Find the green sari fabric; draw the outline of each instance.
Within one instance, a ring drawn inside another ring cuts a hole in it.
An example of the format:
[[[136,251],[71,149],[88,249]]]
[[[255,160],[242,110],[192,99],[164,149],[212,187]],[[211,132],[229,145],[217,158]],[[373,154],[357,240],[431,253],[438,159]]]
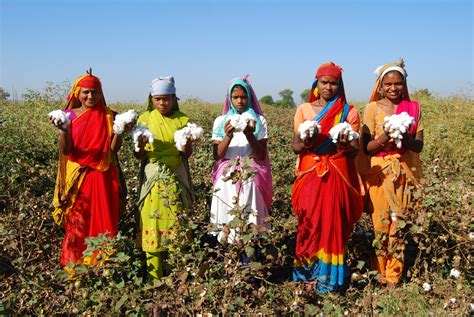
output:
[[[154,135],[154,143],[146,146],[146,158],[143,163],[140,179],[140,194],[139,205],[140,211],[137,244],[146,252],[166,251],[164,241],[174,237],[176,214],[183,208],[190,208],[192,200],[192,188],[187,161],[183,159],[175,146],[174,137],[174,132],[185,127],[189,120],[187,116],[179,111],[175,111],[170,117],[163,116],[158,110],[144,112],[139,118],[138,124],[146,126]]]

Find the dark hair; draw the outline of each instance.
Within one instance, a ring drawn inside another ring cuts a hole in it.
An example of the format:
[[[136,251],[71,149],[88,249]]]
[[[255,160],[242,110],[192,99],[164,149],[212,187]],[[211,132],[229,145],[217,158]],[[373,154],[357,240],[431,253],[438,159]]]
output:
[[[243,90],[248,97],[247,89],[246,91],[245,87],[239,84],[236,84],[236,85],[232,87],[231,93],[236,89],[234,88],[238,88]]]

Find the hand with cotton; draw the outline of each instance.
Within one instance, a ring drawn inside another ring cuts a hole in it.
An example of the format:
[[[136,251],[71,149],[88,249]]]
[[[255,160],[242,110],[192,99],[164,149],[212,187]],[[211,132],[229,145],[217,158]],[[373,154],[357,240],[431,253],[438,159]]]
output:
[[[58,128],[60,132],[66,133],[69,132],[70,128],[70,121],[69,119],[70,113],[65,113],[64,111],[60,110],[55,110],[47,114],[49,118],[51,123]]]

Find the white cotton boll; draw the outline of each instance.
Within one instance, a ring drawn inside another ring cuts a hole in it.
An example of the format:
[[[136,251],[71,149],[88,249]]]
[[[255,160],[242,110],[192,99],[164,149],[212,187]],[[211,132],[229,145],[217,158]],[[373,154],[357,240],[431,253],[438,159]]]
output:
[[[51,121],[52,120],[54,125],[58,127],[66,128],[70,123],[69,117],[70,115],[70,113],[65,113],[64,111],[60,110],[55,110],[48,113],[48,115]]]
[[[154,137],[153,133],[145,126],[139,125],[138,125],[133,129],[132,134],[132,135],[134,142],[134,147],[136,152],[140,151],[139,145],[138,141],[140,137],[145,136],[147,141],[147,143],[153,143]]]
[[[184,151],[184,148],[190,138],[193,141],[199,140],[204,134],[204,131],[202,127],[200,127],[193,123],[188,123],[187,126],[179,130],[175,131],[174,135],[174,139],[176,148],[180,151]]]
[[[234,114],[228,117],[229,120],[230,118],[230,123],[235,129],[238,132],[244,131],[247,125],[248,119],[248,117],[244,116],[243,118],[242,115],[238,114]]]
[[[429,292],[431,289],[431,285],[429,283],[425,282],[424,284],[423,282],[422,288],[425,290],[423,291]]]
[[[333,143],[337,143],[340,135],[346,135],[349,142],[350,141],[360,138],[359,137],[359,133],[358,133],[352,129],[352,127],[349,123],[345,122],[336,125],[330,129],[329,133],[332,139]]]
[[[241,114],[241,120],[243,120],[247,123],[249,123],[251,121],[255,121],[255,119],[249,112],[245,112]]]
[[[300,137],[303,140],[313,137],[313,136],[315,132],[317,133],[321,127],[319,126],[317,121],[305,120],[307,121],[305,121],[299,125],[298,129]]]
[[[391,217],[392,222],[398,221],[397,220],[397,214],[394,212],[393,211],[390,215]]]
[[[457,269],[453,268],[452,270],[451,268],[450,275],[450,276],[455,278],[456,279],[460,277],[460,273]]]
[[[188,127],[184,127],[183,129],[175,131],[174,136],[175,145],[179,152],[180,151],[184,151],[184,148],[188,141],[188,139],[191,135],[191,129]]]
[[[200,139],[204,135],[204,131],[203,128],[194,123],[188,123],[187,126],[188,127],[190,128],[191,138],[194,141],[196,141]]]
[[[131,109],[126,112],[116,115],[114,122],[113,129],[116,134],[122,134],[124,131],[126,125],[136,121],[138,117],[138,114],[135,110]]]
[[[388,135],[393,139],[397,147],[401,148],[402,144],[403,134],[409,131],[410,126],[415,123],[414,118],[410,116],[407,112],[403,112],[397,115],[386,116],[384,119],[384,130],[388,131]]]

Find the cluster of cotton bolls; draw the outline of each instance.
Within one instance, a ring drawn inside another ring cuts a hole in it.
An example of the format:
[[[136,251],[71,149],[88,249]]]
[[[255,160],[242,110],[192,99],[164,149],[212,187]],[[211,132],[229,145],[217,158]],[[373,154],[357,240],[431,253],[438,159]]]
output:
[[[144,136],[149,144],[153,143],[154,137],[153,133],[145,126],[141,125],[137,125],[132,131],[132,135],[134,143],[134,147],[136,152],[140,151],[139,144],[139,140],[143,135]]]
[[[329,133],[332,139],[333,143],[337,143],[340,136],[341,135],[346,135],[349,142],[350,141],[360,138],[359,137],[359,133],[353,130],[351,125],[347,122],[343,122],[336,125],[330,129]]]
[[[250,121],[255,121],[255,120],[251,114],[247,112],[245,112],[241,114],[234,114],[229,116],[227,120],[230,120],[230,124],[234,127],[237,132],[244,131]]]
[[[52,121],[54,125],[58,127],[62,127],[64,129],[70,124],[70,120],[69,119],[70,113],[65,113],[64,111],[60,110],[54,110],[47,114]]]
[[[301,140],[304,140],[308,138],[312,138],[316,131],[317,134],[318,132],[321,128],[317,121],[311,120],[307,120],[305,121],[299,125],[298,129]]]
[[[410,126],[415,123],[414,118],[410,116],[407,112],[403,112],[397,115],[386,116],[384,119],[384,130],[387,131],[388,136],[394,140],[397,147],[401,148],[402,144],[403,134],[407,132]]]
[[[125,128],[126,125],[134,122],[137,120],[138,114],[135,110],[131,109],[133,110],[129,110],[126,112],[116,115],[114,122],[113,129],[116,134],[121,134],[124,132]]]
[[[196,124],[192,123],[188,123],[187,126],[179,130],[174,133],[174,139],[176,146],[176,147],[179,151],[183,151],[184,147],[187,143],[190,138],[193,142],[198,140],[203,136],[204,132],[203,128],[196,125]]]

